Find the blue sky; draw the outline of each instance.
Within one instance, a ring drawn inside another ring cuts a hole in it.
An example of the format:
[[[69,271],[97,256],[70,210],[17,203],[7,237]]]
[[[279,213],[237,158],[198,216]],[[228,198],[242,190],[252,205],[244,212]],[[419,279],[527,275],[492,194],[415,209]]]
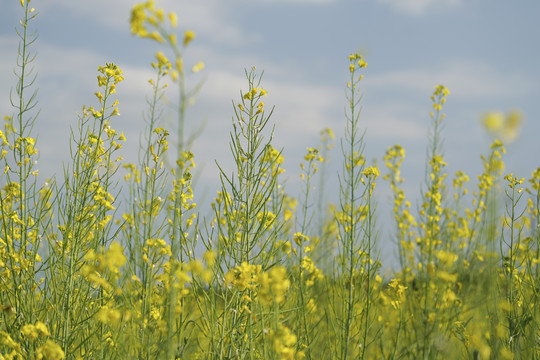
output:
[[[387,147],[399,143],[405,147],[407,156],[403,166],[407,195],[414,202],[418,197],[423,177],[431,94],[435,85],[444,84],[452,91],[445,106],[446,117],[444,133],[449,174],[462,169],[474,180],[481,169],[480,153],[486,153],[491,139],[482,128],[479,119],[487,111],[522,110],[525,120],[519,140],[508,146],[507,169],[522,177],[529,177],[532,170],[540,166],[540,122],[536,105],[540,95],[540,21],[540,2],[533,0],[510,1],[502,0],[213,0],[205,1],[163,0],[156,5],[179,15],[179,33],[191,28],[198,35],[185,54],[187,65],[203,60],[206,66],[201,75],[193,77],[193,83],[205,77],[205,84],[194,105],[189,109],[188,120],[194,129],[204,122],[207,126],[192,148],[201,172],[200,185],[213,197],[217,188],[215,159],[226,167],[231,165],[231,156],[227,153],[232,114],[231,99],[238,99],[239,90],[247,88],[243,70],[252,66],[264,71],[263,86],[270,92],[266,104],[277,106],[272,119],[276,125],[275,147],[284,148],[290,193],[297,193],[299,164],[307,147],[317,146],[319,131],[329,126],[339,138],[345,127],[343,112],[345,104],[344,91],[348,76],[348,54],[358,51],[364,53],[368,64],[364,78],[361,123],[367,130],[366,157],[381,159]],[[149,65],[159,47],[151,41],[131,36],[129,29],[130,8],[137,2],[126,0],[68,1],[64,0],[32,0],[32,4],[40,14],[32,26],[38,30],[39,38],[36,44],[40,113],[35,129],[39,136],[40,161],[38,166],[42,177],[61,174],[62,162],[67,160],[69,127],[74,126],[82,106],[95,104],[97,66],[114,61],[124,72],[126,80],[117,87],[121,116],[114,120],[113,127],[125,133],[128,139],[124,157],[135,161],[139,135],[143,128],[144,95],[151,91],[146,81],[154,75]],[[3,0],[0,22],[0,115],[12,114],[8,93],[16,81],[11,71],[16,61],[17,41],[14,30],[22,13],[18,0]],[[388,193],[382,180],[379,203],[382,212],[388,209]],[[328,182],[330,195],[337,195],[336,165]],[[331,156],[335,164],[340,159],[337,146]]]

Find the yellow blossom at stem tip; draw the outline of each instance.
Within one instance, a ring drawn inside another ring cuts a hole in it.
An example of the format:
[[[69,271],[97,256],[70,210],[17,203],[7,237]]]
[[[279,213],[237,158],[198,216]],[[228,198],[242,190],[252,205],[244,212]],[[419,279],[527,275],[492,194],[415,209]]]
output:
[[[187,30],[184,34],[184,43],[183,41],[184,46],[187,46],[195,37],[195,33],[191,30]]]
[[[168,15],[171,25],[171,27],[175,28],[177,25],[177,14],[173,12],[169,13]]]
[[[363,171],[363,175],[367,177],[373,176],[371,177],[376,178],[380,175],[380,173],[377,167],[368,167]]]
[[[518,137],[522,122],[523,122],[523,117],[522,113],[516,110],[512,110],[506,114],[499,112],[490,112],[484,115],[482,119],[482,123],[487,132],[491,135],[497,138],[501,138],[503,142],[508,143],[513,142]]]
[[[205,67],[204,62],[200,61],[192,67],[192,72],[195,73],[199,72],[200,71]]]

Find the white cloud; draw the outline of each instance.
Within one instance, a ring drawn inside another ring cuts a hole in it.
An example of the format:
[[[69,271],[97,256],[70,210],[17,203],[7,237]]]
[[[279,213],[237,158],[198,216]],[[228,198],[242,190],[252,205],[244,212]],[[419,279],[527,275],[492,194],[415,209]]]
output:
[[[167,12],[176,12],[178,16],[179,29],[194,29],[197,35],[204,36],[217,43],[232,45],[242,45],[251,43],[258,40],[257,32],[245,32],[229,18],[234,8],[229,3],[218,0],[199,1],[179,0],[163,0],[155,3],[157,7],[163,8]],[[95,21],[114,29],[129,32],[129,20],[132,6],[142,1],[126,0],[96,0],[79,2],[60,0],[51,0],[39,5],[40,16],[52,16],[61,9],[68,9],[76,18],[84,14],[85,18]],[[326,0],[314,0],[318,1],[328,1]]]
[[[452,97],[473,100],[484,100],[488,98],[505,97],[514,97],[525,94],[535,86],[532,80],[524,74],[518,71],[505,69],[505,76],[501,76],[501,71],[489,64],[473,60],[451,60],[436,67],[426,68],[416,68],[391,71],[379,76],[370,76],[365,79],[366,86],[371,88],[414,91],[429,95],[437,85],[442,84],[449,88]]]
[[[413,107],[406,103],[394,103],[390,105],[386,104],[374,104],[375,106],[369,104],[364,110],[360,118],[360,127],[367,130],[366,134],[370,139],[387,141],[392,140],[396,140],[403,141],[424,139],[426,135],[426,126],[416,120],[425,113],[425,109],[419,107]]]
[[[340,0],[262,0],[259,2],[270,4],[296,4],[315,5],[323,5],[332,4],[337,2]]]
[[[381,3],[389,6],[398,12],[413,16],[421,16],[425,14],[432,9],[436,9],[438,10],[457,6],[461,4],[462,0],[377,0]]]

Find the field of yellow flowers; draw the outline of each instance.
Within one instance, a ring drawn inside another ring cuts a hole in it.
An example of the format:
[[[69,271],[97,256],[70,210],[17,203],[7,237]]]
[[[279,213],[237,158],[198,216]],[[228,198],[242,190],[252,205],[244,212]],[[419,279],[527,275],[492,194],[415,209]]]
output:
[[[440,84],[433,91],[425,183],[418,210],[405,198],[400,170],[406,150],[398,145],[387,148],[383,170],[367,162],[364,155],[364,131],[360,122],[360,89],[367,64],[360,54],[349,55],[341,171],[339,175],[340,195],[315,225],[314,209],[323,207],[313,189],[326,165],[325,154],[333,143],[334,133],[325,129],[320,147],[309,148],[301,164],[303,193],[293,198],[282,187],[282,152],[272,146],[271,111],[263,101],[269,97],[255,68],[246,72],[246,87],[235,102],[230,147],[235,169],[221,169],[221,187],[212,203],[213,217],[200,217],[192,189],[194,158],[184,133],[185,112],[192,89],[186,89],[186,77],[204,68],[201,62],[187,70],[183,58],[196,33],[187,29],[177,38],[177,16],[158,7],[151,1],[134,6],[131,15],[131,33],[155,41],[165,47],[155,55],[145,135],[138,164],[125,163],[117,153],[127,139],[111,120],[120,113],[115,87],[125,79],[122,70],[112,62],[99,67],[93,106],[84,106],[70,138],[71,160],[61,177],[39,185],[34,167],[37,151],[36,134],[32,134],[37,101],[32,71],[34,32],[30,29],[37,14],[28,1],[20,0],[23,15],[18,30],[20,41],[12,116],[7,116],[0,137],[2,170],[0,185],[0,359],[522,359],[540,359],[540,167],[527,180],[503,172],[504,140],[512,137],[520,121],[520,114],[488,114],[483,122],[498,138],[482,157],[484,169],[473,185],[465,173],[447,174],[442,145],[443,108],[450,90]],[[393,194],[393,238],[398,248],[400,268],[390,276],[384,274],[378,256],[374,188],[389,184]],[[168,85],[179,88],[176,129],[162,128],[159,106]],[[170,149],[169,138],[177,139]]]

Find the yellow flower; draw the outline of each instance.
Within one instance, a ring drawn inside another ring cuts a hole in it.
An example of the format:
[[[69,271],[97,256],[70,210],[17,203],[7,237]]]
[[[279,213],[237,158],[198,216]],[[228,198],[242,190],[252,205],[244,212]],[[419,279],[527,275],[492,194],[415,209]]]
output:
[[[535,191],[540,191],[540,167],[538,168],[532,172],[532,176],[530,180],[529,178],[529,182],[533,185],[531,185],[532,189],[537,190]]]
[[[205,65],[204,62],[200,61],[192,67],[192,72],[195,73],[196,73],[200,71],[204,68]]]
[[[277,303],[281,303],[285,300],[284,296],[290,285],[290,280],[288,279],[286,269],[282,266],[275,266],[269,271],[269,276],[271,280],[271,284],[270,287],[271,289],[270,293],[274,296],[274,298]]]
[[[483,116],[482,123],[488,132],[493,136],[497,138],[501,138],[504,142],[511,142],[515,140],[519,134],[520,127],[523,121],[523,117],[522,113],[516,110],[514,110],[507,113],[506,115],[500,112],[490,112]]]
[[[121,319],[121,314],[119,310],[115,309],[111,309],[107,306],[103,306],[98,312],[96,315],[97,319],[101,322],[105,324],[109,323],[110,324],[114,325],[118,323]]]
[[[47,340],[41,347],[37,349],[37,359],[39,360],[43,359],[44,360],[60,360],[65,359],[65,354],[61,347],[57,344],[50,340]]]
[[[38,334],[37,330],[34,325],[30,324],[25,324],[21,329],[21,333],[31,342],[35,340],[38,336]]]
[[[194,274],[200,274],[203,272],[204,268],[201,262],[200,261],[195,259],[190,262],[190,266],[189,267],[193,275]]]
[[[457,280],[457,274],[452,274],[442,270],[440,270],[436,274],[438,278],[444,281],[451,282],[456,282]]]
[[[293,238],[295,242],[298,246],[302,246],[303,243],[308,241],[310,240],[309,237],[306,236],[299,232],[298,232],[294,234],[294,238]]]
[[[171,25],[171,27],[175,28],[177,25],[177,14],[173,12],[170,12],[168,15]]]
[[[169,61],[165,55],[164,56],[163,52],[160,51],[156,53],[156,57],[159,62],[159,64],[162,64],[164,66],[169,63]]]
[[[184,46],[187,46],[195,37],[195,33],[191,30],[187,30],[184,34],[184,43],[183,41]]]
[[[327,135],[330,140],[334,140],[335,138],[335,136],[332,129],[328,127],[324,129],[320,132],[320,135],[324,138],[323,142],[326,141],[326,137]]]
[[[40,321],[37,321],[35,325],[36,330],[42,335],[45,336],[49,336],[51,335],[47,328],[45,324]]]
[[[232,272],[228,273],[232,275],[232,282],[240,291],[244,291],[246,289],[254,289],[256,285],[254,282],[257,274],[260,272],[260,265],[257,266],[252,264],[248,264],[247,262],[244,262],[240,265],[235,267]]]
[[[117,242],[113,242],[108,249],[105,254],[105,263],[108,268],[112,272],[117,272],[119,267],[123,266],[127,260],[126,256],[124,255],[122,246]]]
[[[435,87],[434,96],[442,95],[442,97],[445,97],[450,94],[449,90],[443,85],[439,85]]]
[[[504,122],[504,114],[499,112],[491,112],[487,114],[486,114],[482,120],[482,122],[488,132],[495,133],[499,131],[503,128]]]
[[[377,167],[368,167],[363,171],[363,175],[367,177],[373,176],[371,177],[376,178],[380,175],[380,173]]]
[[[164,13],[163,9],[160,9],[156,10],[155,14],[157,17],[159,21],[159,22],[163,22],[164,20]]]
[[[158,41],[159,43],[163,43],[164,41],[163,37],[156,31],[154,31],[148,35],[146,36],[149,38]]]
[[[33,341],[39,336],[50,336],[50,333],[47,328],[45,324],[40,321],[38,321],[35,325],[29,324],[23,326],[21,330],[21,332],[26,338],[32,342]]]
[[[297,337],[285,326],[280,323],[277,332],[273,335],[273,339],[274,349],[279,356],[281,360],[291,360],[295,359]]]
[[[0,129],[0,140],[2,140],[2,144],[0,144],[0,146],[9,145],[9,143],[6,136],[5,137],[4,131],[3,133]]]
[[[319,151],[318,150],[318,149],[307,147],[308,152],[304,157],[305,160],[308,161],[308,162],[316,159]]]

